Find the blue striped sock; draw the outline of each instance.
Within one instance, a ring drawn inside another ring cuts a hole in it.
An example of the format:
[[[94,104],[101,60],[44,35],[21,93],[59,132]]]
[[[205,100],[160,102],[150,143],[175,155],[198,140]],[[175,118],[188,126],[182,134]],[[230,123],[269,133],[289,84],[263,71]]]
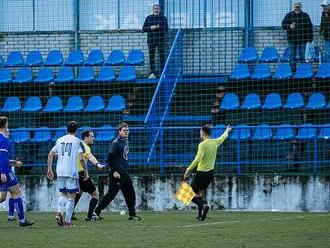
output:
[[[17,199],[13,199],[15,208],[18,214],[19,220],[22,222],[26,221],[25,220],[25,218],[23,204],[21,197]]]
[[[9,202],[8,206],[9,204],[8,212],[8,216],[14,216],[14,209],[15,211],[14,203],[14,199],[13,198],[9,198]]]

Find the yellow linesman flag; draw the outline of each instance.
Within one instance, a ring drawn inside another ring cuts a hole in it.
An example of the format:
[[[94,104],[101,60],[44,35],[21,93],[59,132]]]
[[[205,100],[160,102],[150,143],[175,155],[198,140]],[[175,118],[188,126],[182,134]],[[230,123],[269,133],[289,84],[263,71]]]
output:
[[[189,205],[191,201],[195,196],[195,194],[193,190],[190,185],[183,181],[180,186],[176,194],[176,197],[185,207]]]

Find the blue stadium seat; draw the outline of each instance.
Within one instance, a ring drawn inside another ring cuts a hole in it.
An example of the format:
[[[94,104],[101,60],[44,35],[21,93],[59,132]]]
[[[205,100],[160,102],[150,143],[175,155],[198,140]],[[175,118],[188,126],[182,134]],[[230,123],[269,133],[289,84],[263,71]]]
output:
[[[29,129],[24,127],[20,127],[22,128],[18,128],[10,130],[11,132],[11,137],[14,143],[25,143],[30,141],[31,139]]]
[[[280,64],[276,69],[274,75],[273,74],[273,79],[283,80],[292,78],[293,75],[292,72],[291,66],[288,64]]]
[[[45,66],[61,66],[63,63],[63,56],[61,52],[62,51],[57,50],[53,50],[49,52],[46,61],[44,63]]]
[[[96,50],[91,50],[85,62],[85,65],[94,66],[99,65],[103,65],[104,61],[104,56],[101,50],[94,49]]]
[[[52,96],[54,97],[49,98],[44,109],[43,108],[43,112],[59,112],[63,110],[63,105],[62,100],[61,98],[57,96]]]
[[[40,98],[36,96],[30,96],[26,101],[25,105],[22,110],[24,112],[36,112],[41,111],[42,107],[42,103]]]
[[[237,110],[239,107],[239,100],[237,95],[233,93],[230,93],[225,95],[220,106],[220,110]]]
[[[304,124],[299,127],[299,128],[297,136],[297,139],[304,140],[313,139],[317,137],[317,133],[316,129],[313,125],[309,124]]]
[[[110,82],[115,81],[115,73],[113,68],[109,67],[105,66],[107,67],[102,67],[100,72],[96,80],[98,82]]]
[[[52,140],[51,130],[47,127],[45,126],[43,126],[36,129],[34,137],[31,141],[33,142],[40,143],[44,142],[48,142]]]
[[[143,52],[139,49],[134,49],[129,52],[127,59],[124,64],[126,65],[137,66],[144,65],[144,56]]]
[[[125,108],[125,99],[120,95],[115,95],[110,98],[109,101],[107,108],[104,110],[108,111],[113,112],[119,111],[123,111]]]
[[[215,125],[212,129],[212,132],[211,137],[213,138],[217,138],[221,136],[226,129],[226,126],[222,124],[217,124],[219,125]]]
[[[109,125],[105,125],[100,127],[100,130],[97,131],[96,136],[96,140],[99,141],[104,142],[108,142],[114,139],[116,135],[116,129],[112,127]]]
[[[294,131],[291,125],[286,124],[282,124],[277,130],[275,135],[274,138],[274,139],[279,140],[289,140],[294,138]]]
[[[324,95],[320,93],[313,93],[310,97],[308,102],[305,108],[308,110],[315,110],[324,109],[326,105],[326,103]]]
[[[88,101],[88,103],[84,111],[87,112],[94,112],[103,111],[105,107],[104,102],[102,97],[98,96],[92,96]]]
[[[237,64],[234,68],[231,74],[230,79],[233,80],[241,80],[248,79],[250,77],[250,73],[247,64]]]
[[[12,75],[10,70],[8,69],[6,69],[0,68],[0,83],[9,83],[13,81],[12,79]]]
[[[329,79],[330,77],[330,62],[326,62],[326,63],[321,64],[316,75],[315,74],[315,78],[320,79]]]
[[[73,82],[74,80],[74,75],[73,71],[71,67],[61,67],[59,71],[57,77],[54,81],[57,83],[66,83]]]
[[[277,63],[279,58],[278,53],[275,47],[266,47],[263,51],[261,56],[258,61],[260,63]]]
[[[79,66],[84,64],[84,57],[83,53],[79,50],[74,50],[70,52],[66,61],[65,60],[65,65],[70,66]]]
[[[54,79],[53,70],[50,68],[41,68],[38,72],[37,79],[36,77],[35,82],[40,83],[49,83],[54,81]]]
[[[22,53],[19,51],[13,51],[11,52],[10,52],[7,58],[7,61],[5,65],[8,67],[15,67],[24,65],[24,61]]]
[[[0,67],[3,66],[4,62],[2,54],[0,54]]]
[[[66,112],[77,112],[82,111],[84,106],[83,104],[83,100],[78,96],[71,96],[68,100],[66,106],[63,111]]]
[[[304,103],[302,95],[299,93],[293,93],[288,96],[285,106],[284,104],[284,108],[287,109],[298,109],[304,107]]]
[[[17,112],[21,110],[21,103],[19,98],[17,97],[10,97],[6,98],[6,99],[4,103],[4,107],[0,110],[3,112]]]
[[[238,60],[238,63],[252,63],[257,62],[258,57],[256,49],[253,47],[247,47],[249,48],[244,48]]]
[[[229,138],[232,140],[248,140],[251,136],[250,128],[247,125],[243,124],[242,125],[238,125],[234,127],[233,128],[232,134]]]
[[[313,77],[313,73],[311,65],[307,63],[304,63],[299,65],[296,72],[294,76],[295,79],[311,79]]]
[[[280,95],[276,93],[271,93],[267,95],[264,103],[261,109],[268,110],[278,109],[282,107],[282,101]]]
[[[272,132],[271,127],[267,124],[261,124],[255,128],[255,131],[253,136],[253,140],[268,140],[272,139]]]
[[[83,83],[88,83],[93,82],[95,78],[94,75],[94,71],[92,67],[82,67],[79,72],[78,76],[75,80],[76,82]]]
[[[67,134],[67,131],[66,126],[61,126],[60,128],[59,126],[55,132],[54,137],[53,135],[52,141],[54,142],[61,137]]]
[[[13,82],[18,83],[28,83],[33,82],[33,73],[31,69],[32,68],[21,68],[17,71],[16,76],[16,77],[13,81]]]
[[[31,66],[29,67],[37,66],[41,66],[43,63],[43,59],[41,53],[38,51],[32,51],[28,53],[25,64],[27,65],[25,66]]]
[[[330,124],[325,124],[324,127],[321,128],[319,134],[318,138],[323,139],[330,139]]]
[[[121,70],[118,78],[116,79],[119,81],[126,82],[135,81],[136,79],[136,74],[135,70],[133,66],[123,66]]]
[[[245,99],[241,107],[241,109],[249,110],[253,109],[257,109],[261,107],[261,104],[259,95],[252,93],[253,94],[248,94],[245,98]]]
[[[271,71],[268,65],[266,64],[257,64],[254,69],[254,71],[251,76],[252,79],[259,80],[263,80],[271,78]]]
[[[125,62],[125,56],[123,52],[124,51],[118,50],[113,50],[110,54],[108,58],[105,63],[105,65],[109,65],[114,66],[123,65]]]

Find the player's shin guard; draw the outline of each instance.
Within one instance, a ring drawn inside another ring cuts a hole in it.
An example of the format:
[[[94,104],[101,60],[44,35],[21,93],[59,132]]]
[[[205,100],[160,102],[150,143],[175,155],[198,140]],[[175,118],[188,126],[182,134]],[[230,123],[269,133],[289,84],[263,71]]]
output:
[[[18,214],[19,220],[20,222],[24,222],[25,221],[25,217],[24,212],[23,203],[21,197],[20,197],[16,199],[13,199],[14,205],[15,208]]]
[[[89,208],[87,216],[90,220],[91,219],[94,211],[98,202],[98,199],[97,199],[93,197],[90,201],[89,206]]]
[[[9,199],[8,217],[14,217],[14,212],[15,208],[14,204],[14,200],[11,196]]]
[[[64,212],[64,209],[66,205],[67,201],[67,200],[66,196],[62,195],[60,195],[58,201],[57,212],[62,213]]]
[[[65,223],[71,223],[71,218],[73,213],[74,207],[74,200],[72,199],[67,199],[66,206],[66,210]]]

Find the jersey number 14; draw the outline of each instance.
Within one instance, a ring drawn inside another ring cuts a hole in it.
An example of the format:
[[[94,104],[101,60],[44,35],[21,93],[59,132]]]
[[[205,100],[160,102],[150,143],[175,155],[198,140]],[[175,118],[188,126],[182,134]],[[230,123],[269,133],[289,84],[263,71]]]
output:
[[[71,156],[72,147],[72,143],[63,143],[65,142],[61,143],[61,146],[62,156],[66,155],[65,154],[66,152],[68,156]]]

